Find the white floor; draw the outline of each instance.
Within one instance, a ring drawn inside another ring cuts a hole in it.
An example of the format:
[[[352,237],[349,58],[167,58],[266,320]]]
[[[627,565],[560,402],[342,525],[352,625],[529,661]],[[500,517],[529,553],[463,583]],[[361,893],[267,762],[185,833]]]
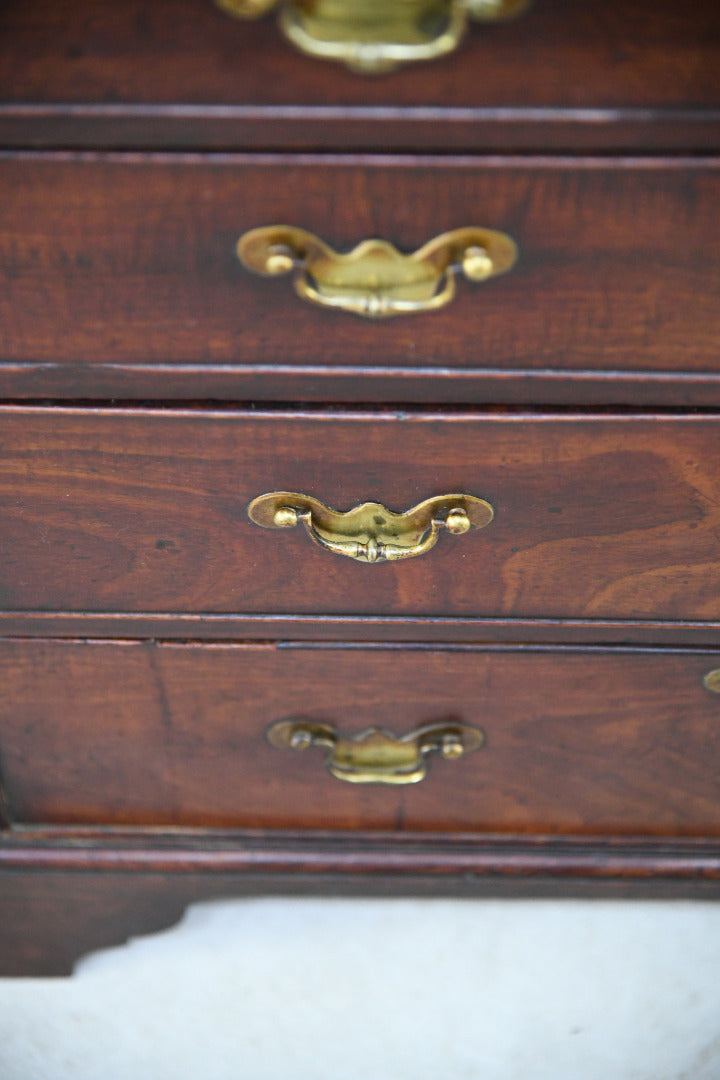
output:
[[[0,1079],[9,1080],[720,1080],[720,905],[642,903],[290,900],[266,899],[197,905],[173,930],[83,959],[71,980],[0,980]]]

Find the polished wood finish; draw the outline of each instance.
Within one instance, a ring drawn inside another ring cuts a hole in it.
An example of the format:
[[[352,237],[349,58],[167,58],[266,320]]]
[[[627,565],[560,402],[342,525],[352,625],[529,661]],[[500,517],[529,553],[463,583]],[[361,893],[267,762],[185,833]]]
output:
[[[720,753],[715,736],[720,718],[720,698],[703,687],[703,674],[719,665],[718,653],[510,648],[285,648],[274,645],[184,645],[5,641],[0,644],[0,668],[6,701],[0,722],[4,785],[10,820],[17,824],[190,826],[308,830],[509,833],[720,837]],[[426,780],[403,788],[342,783],[325,773],[322,752],[279,750],[264,737],[271,724],[296,717],[331,725],[350,735],[377,725],[400,735],[421,725],[453,719],[483,728],[486,747],[456,761],[432,760]]]
[[[608,159],[303,159],[236,156],[34,155],[6,155],[0,162],[3,203],[0,251],[7,279],[0,300],[0,389],[5,396],[252,398],[259,399],[454,401],[508,400],[531,403],[720,404],[720,309],[713,290],[720,244],[720,160],[622,162]],[[508,274],[479,286],[461,281],[455,301],[444,310],[378,323],[308,305],[295,296],[289,279],[264,280],[243,269],[234,252],[239,234],[274,221],[302,225],[343,250],[370,236],[382,236],[408,251],[458,224],[479,224],[509,232],[520,246],[519,262]]]
[[[312,148],[501,149],[718,149],[720,145],[720,14],[715,0],[538,0],[527,14],[506,24],[473,27],[460,51],[440,62],[416,65],[378,79],[359,77],[335,65],[300,57],[280,36],[271,18],[250,25],[232,20],[216,9],[211,0],[77,0],[62,5],[49,0],[7,0],[0,9],[0,139],[12,145],[302,149]]]
[[[205,900],[273,895],[378,896],[454,896],[460,898],[605,898],[719,899],[720,895],[720,847],[717,842],[586,839],[434,835],[393,837],[278,834],[215,834],[205,831],[171,833],[161,837],[123,831],[23,829],[9,835],[0,848],[0,975],[69,975],[76,960],[90,951],[124,943],[128,937],[157,932],[178,922],[188,904]]]
[[[717,418],[698,415],[551,415],[484,413],[189,411],[154,409],[73,409],[6,407],[0,411],[0,495],[4,549],[0,569],[0,586],[4,611],[188,614],[341,615],[630,620],[720,622],[720,427]],[[370,566],[322,551],[301,530],[264,530],[248,521],[247,506],[256,495],[277,490],[305,492],[342,511],[370,499],[399,512],[432,495],[463,491],[489,500],[496,517],[486,529],[459,537],[443,535],[434,551],[414,560]]]
[[[0,440],[0,632],[18,637],[0,642],[0,973],[66,974],[79,954],[170,925],[193,900],[267,894],[720,897],[720,804],[717,727],[720,698],[702,687],[703,674],[720,665],[720,310],[717,303],[720,179],[720,9],[715,0],[538,0],[521,20],[472,30],[456,56],[373,80],[294,54],[269,19],[249,26],[228,19],[208,0],[10,0],[0,6]],[[342,250],[375,235],[411,250],[441,231],[472,223],[512,233],[521,253],[513,273],[478,288],[463,282],[447,311],[375,324],[302,305],[287,279],[263,281],[243,271],[233,252],[240,232],[276,221],[308,228]],[[497,519],[482,533],[442,538],[427,558],[370,568],[318,551],[300,531],[261,532],[245,516],[250,499],[277,488],[305,491],[342,510],[370,498],[402,511],[428,496],[464,490],[492,501]],[[378,722],[398,730],[454,714],[486,729],[487,747],[457,762],[433,760],[428,778],[413,789],[351,788],[325,774],[321,754],[273,751],[263,735],[271,721],[300,712],[352,730]]]

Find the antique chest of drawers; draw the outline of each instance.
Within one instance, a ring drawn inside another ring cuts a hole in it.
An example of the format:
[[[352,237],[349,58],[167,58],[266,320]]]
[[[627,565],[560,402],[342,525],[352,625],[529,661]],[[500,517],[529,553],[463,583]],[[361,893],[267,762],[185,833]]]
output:
[[[66,973],[81,952],[170,924],[193,899],[274,892],[494,895],[717,896],[720,886],[720,17],[716,1],[535,0],[534,4],[349,3],[346,26],[328,0],[263,14],[227,0],[24,1],[0,10],[0,634],[3,704],[0,710],[0,963],[3,973]]]

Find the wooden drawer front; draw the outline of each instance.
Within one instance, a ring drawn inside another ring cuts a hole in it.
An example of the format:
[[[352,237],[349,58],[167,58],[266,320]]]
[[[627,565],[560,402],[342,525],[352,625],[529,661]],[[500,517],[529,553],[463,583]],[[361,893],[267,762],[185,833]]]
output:
[[[2,524],[0,591],[4,611],[437,616],[618,619],[720,620],[720,420],[701,416],[538,417],[507,414],[215,412],[57,409],[6,407],[0,410],[0,512]],[[343,512],[370,499],[400,513],[429,497],[460,492],[488,500],[496,515],[486,528],[455,537],[442,530],[436,548],[416,558],[370,565],[317,548],[299,525],[294,529],[261,529],[249,520],[246,507],[256,496],[274,491],[301,492]]]
[[[718,653],[506,650],[362,648],[180,645],[4,641],[0,647],[4,700],[0,737],[6,793],[11,817],[18,823],[149,824],[287,829],[505,831],[720,836],[720,698],[703,687],[703,676],[718,665]],[[325,772],[321,750],[299,752],[271,747],[264,733],[273,722],[299,716],[332,725],[348,736],[377,725],[401,736],[420,725],[450,718],[481,727],[487,745],[451,762],[433,755],[425,780],[405,787],[341,782]]]
[[[717,125],[720,18],[715,0],[636,0],[630,5],[621,0],[539,0],[521,18],[502,24],[473,27],[457,53],[431,65],[417,64],[378,79],[361,78],[334,64],[313,61],[297,54],[279,35],[273,17],[251,25],[229,19],[208,0],[77,0],[68,5],[48,0],[16,0],[0,6],[0,136],[17,144],[240,147],[396,146],[526,146],[535,151],[550,146],[718,146]]]
[[[401,160],[355,164],[318,158],[290,165],[286,159],[143,157],[64,158],[24,156],[0,159],[0,263],[6,276],[0,296],[0,390],[7,396],[137,397],[254,400],[526,401],[720,404],[720,305],[717,298],[717,260],[720,249],[720,168],[714,159],[680,163],[603,161]],[[342,251],[377,235],[410,252],[445,230],[473,224],[507,232],[519,244],[519,260],[510,272],[479,285],[459,279],[455,299],[443,310],[374,321],[300,301],[287,277],[268,280],[243,269],[235,254],[236,238],[250,229],[279,222],[302,226]]]

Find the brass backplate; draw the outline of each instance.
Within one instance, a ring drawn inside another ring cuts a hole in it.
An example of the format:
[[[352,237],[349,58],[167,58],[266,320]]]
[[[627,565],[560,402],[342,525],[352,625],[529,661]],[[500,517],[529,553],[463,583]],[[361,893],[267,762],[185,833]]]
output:
[[[272,276],[294,272],[294,290],[303,299],[323,307],[338,309],[372,319],[430,311],[443,307],[454,298],[457,274],[461,273],[470,281],[478,283],[507,272],[515,263],[518,253],[516,243],[504,233],[482,227],[465,227],[441,234],[410,254],[404,254],[388,241],[380,239],[366,239],[349,252],[339,253],[313,234],[294,226],[271,225],[256,228],[242,235],[237,244],[237,255],[246,269],[263,276]]]
[[[427,773],[427,755],[435,750],[450,761],[484,745],[485,735],[480,729],[460,722],[449,721],[426,725],[399,737],[383,729],[371,728],[354,735],[341,735],[332,725],[317,723],[302,717],[276,722],[267,731],[268,741],[277,748],[303,750],[313,747],[324,748],[326,769],[336,778],[349,783],[403,785],[414,784],[424,779]]]
[[[366,74],[383,74],[403,64],[436,59],[455,50],[465,34],[468,21],[493,22],[517,16],[529,6],[529,0],[215,0],[221,9],[241,19],[254,19],[275,7],[279,7],[279,21],[283,33],[301,52],[316,58],[337,61],[354,71]]]
[[[703,682],[706,689],[715,693],[720,693],[720,668],[709,671],[704,677]]]
[[[458,536],[470,530],[484,528],[493,520],[493,507],[483,499],[467,494],[454,494],[435,497],[426,500],[404,513],[394,513],[378,502],[367,502],[347,512],[337,512],[312,497],[294,492],[272,492],[256,497],[248,507],[248,515],[255,524],[268,529],[289,528],[301,523],[314,543],[330,551],[364,562],[374,563],[415,557],[429,551],[435,544],[442,529]]]

